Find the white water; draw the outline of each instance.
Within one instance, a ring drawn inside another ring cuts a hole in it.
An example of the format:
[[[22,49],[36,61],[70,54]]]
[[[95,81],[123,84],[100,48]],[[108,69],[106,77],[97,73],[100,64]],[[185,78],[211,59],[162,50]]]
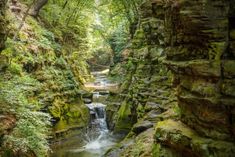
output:
[[[88,152],[94,155],[91,155],[95,157],[101,156],[103,152],[115,144],[115,140],[111,135],[110,131],[108,129],[106,121],[106,113],[105,109],[106,105],[103,105],[105,104],[99,102],[99,99],[105,95],[100,95],[99,91],[95,91],[97,92],[93,92],[93,102],[89,104],[86,104],[90,111],[91,123],[84,136],[85,145],[84,146],[77,149],[74,149],[70,151],[77,152]],[[105,77],[101,76],[100,78],[97,78],[95,83],[99,86],[103,86],[104,87],[108,85],[107,81]],[[99,76],[99,74],[95,74]]]
[[[110,141],[109,140],[108,135],[109,137],[109,132],[106,121],[106,116],[105,107],[106,107],[104,104],[96,102],[94,102],[92,103],[87,105],[90,110],[91,114],[94,114],[90,116],[95,118],[91,120],[91,129],[94,131],[98,132],[98,137],[94,138],[95,139],[89,138],[89,139],[84,147],[85,149],[90,150],[96,150],[101,149],[104,147],[108,147],[106,146],[114,144]],[[95,94],[94,96],[99,98],[99,94]],[[90,132],[88,132],[87,131],[88,137]]]
[[[74,137],[68,140],[69,142],[71,141],[72,142],[67,145],[63,146],[60,148],[55,149],[53,155],[52,153],[51,157],[100,157],[120,139],[118,138],[113,136],[108,129],[106,121],[106,112],[105,110],[106,106],[103,102],[106,100],[109,89],[107,87],[114,85],[114,84],[107,80],[107,76],[100,72],[96,72],[98,73],[94,73],[95,78],[96,78],[95,82],[86,84],[86,86],[89,85],[93,86],[96,90],[93,93],[93,102],[89,104],[86,104],[90,111],[90,118],[91,116],[90,126],[84,130],[84,131],[81,136]],[[102,93],[98,92],[100,91],[104,92]]]
[[[111,135],[110,131],[108,129],[106,121],[106,116],[105,107],[107,106],[102,103],[96,102],[92,102],[94,103],[86,104],[90,111],[91,117],[91,125],[87,130],[84,136],[84,140],[86,143],[84,146],[77,149],[70,150],[70,151],[75,152],[89,152],[90,154],[94,154],[91,156],[97,157],[102,155],[102,153],[113,145],[115,144],[115,142]],[[97,97],[101,96],[97,93],[93,96]]]

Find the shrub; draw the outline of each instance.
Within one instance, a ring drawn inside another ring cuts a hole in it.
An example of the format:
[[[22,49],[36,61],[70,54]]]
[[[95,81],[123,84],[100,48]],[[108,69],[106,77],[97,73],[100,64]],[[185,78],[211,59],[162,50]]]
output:
[[[49,144],[48,146],[47,140],[49,132],[50,121],[50,117],[47,113],[43,113],[37,110],[37,101],[34,100],[33,103],[29,101],[30,97],[34,96],[34,91],[38,89],[40,85],[37,81],[29,77],[21,77],[17,76],[12,79],[0,84],[0,101],[5,103],[0,103],[5,106],[1,106],[1,112],[9,112],[15,115],[17,119],[16,125],[11,133],[3,138],[3,144],[9,151],[9,149],[14,153],[20,152],[24,153],[29,152],[34,152],[35,156],[41,157],[46,156],[49,149]],[[2,79],[0,82],[4,82]]]

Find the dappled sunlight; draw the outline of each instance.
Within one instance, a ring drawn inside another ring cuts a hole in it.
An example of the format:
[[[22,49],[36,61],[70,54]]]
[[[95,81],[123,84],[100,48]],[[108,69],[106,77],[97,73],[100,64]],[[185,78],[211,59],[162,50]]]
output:
[[[94,0],[0,0],[0,157],[232,157],[235,153],[235,4],[233,0]]]

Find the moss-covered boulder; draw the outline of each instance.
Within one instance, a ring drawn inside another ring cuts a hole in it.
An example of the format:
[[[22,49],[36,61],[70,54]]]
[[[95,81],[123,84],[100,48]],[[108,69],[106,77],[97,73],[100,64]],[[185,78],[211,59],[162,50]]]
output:
[[[125,101],[121,104],[119,111],[118,109],[117,118],[117,120],[115,124],[114,131],[114,132],[119,133],[128,133],[131,129],[133,124],[136,122],[137,118],[135,114],[133,113],[133,109],[131,105],[131,102]]]
[[[89,125],[90,117],[89,109],[83,104],[66,104],[62,107],[57,107],[54,105],[50,108],[50,112],[53,116],[54,117],[59,119],[55,126],[55,130],[56,132],[60,132],[68,130],[72,128],[83,128]]]
[[[159,122],[156,127],[156,132],[155,137],[156,143],[160,143],[161,145],[156,146],[154,149],[155,155],[156,157],[161,156],[169,156],[166,154],[174,154],[175,157],[183,155],[184,156],[190,156],[199,157],[197,156],[206,157],[210,156],[215,157],[232,157],[235,152],[235,147],[233,142],[230,142],[218,140],[214,140],[210,138],[202,137],[199,135],[193,130],[186,125],[179,121],[167,120],[165,121]]]
[[[107,157],[152,157],[153,155],[152,150],[154,141],[153,136],[154,130],[155,129],[151,128],[149,129],[135,137],[129,138],[124,139],[122,142],[118,144],[113,148],[107,151],[104,156]]]

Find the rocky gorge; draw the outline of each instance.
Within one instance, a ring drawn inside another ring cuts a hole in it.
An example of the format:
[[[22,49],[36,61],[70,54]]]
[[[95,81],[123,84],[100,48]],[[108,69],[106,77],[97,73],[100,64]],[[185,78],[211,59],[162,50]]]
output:
[[[12,2],[6,6],[6,1],[0,1],[1,14],[0,21],[0,46],[1,50],[0,57],[0,156],[7,157],[61,156],[106,157],[233,157],[235,153],[235,0],[144,0],[135,7],[137,13],[133,12],[134,20],[129,23],[128,38],[117,57],[115,53],[117,49],[113,37],[109,40],[104,32],[98,31],[101,37],[110,44],[111,53],[102,53],[109,48],[98,50],[94,58],[90,59],[87,52],[91,46],[87,44],[90,39],[91,32],[90,27],[105,27],[100,24],[104,15],[103,9],[98,16],[98,6],[105,6],[106,1],[95,1],[96,10],[94,19],[89,19],[89,15],[78,17],[98,22],[93,24],[83,22],[69,25],[74,20],[71,15],[66,21],[59,21],[62,12],[69,15],[75,3],[71,3],[65,13],[67,3],[62,2],[57,7],[52,1],[42,13],[45,17],[36,18],[29,16],[25,21],[15,41],[14,37],[26,11],[26,2]],[[110,69],[102,72],[90,73],[88,62],[93,69],[105,68],[110,63]],[[49,9],[54,8],[61,11],[58,17]],[[21,10],[12,10],[16,4]],[[85,3],[81,5],[86,13]],[[66,23],[65,27],[57,27]],[[80,13],[73,13],[75,17]],[[99,62],[106,64],[99,66]],[[126,3],[118,1],[127,5],[132,2]],[[50,146],[53,152],[48,151]],[[81,8],[73,8],[77,10]]]

